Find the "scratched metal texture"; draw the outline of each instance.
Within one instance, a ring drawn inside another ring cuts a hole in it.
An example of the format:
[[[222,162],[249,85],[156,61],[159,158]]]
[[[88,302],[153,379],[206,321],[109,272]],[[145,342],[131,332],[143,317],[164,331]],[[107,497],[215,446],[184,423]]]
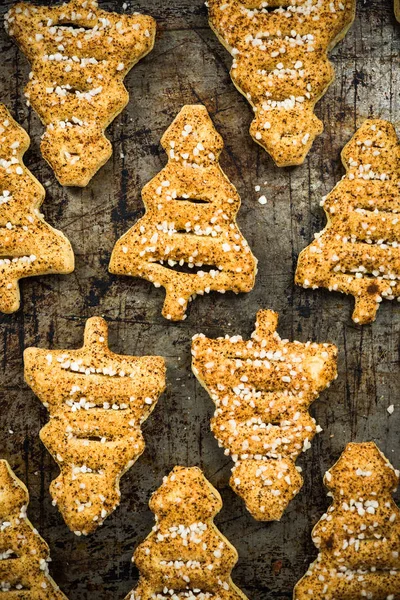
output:
[[[42,126],[34,112],[26,107],[22,90],[30,73],[27,61],[1,29],[0,99],[30,134],[33,142],[25,160],[36,177],[48,187],[43,209],[46,219],[70,238],[76,255],[76,270],[72,275],[38,277],[22,281],[22,308],[16,314],[0,317],[0,453],[28,486],[30,494],[29,517],[51,547],[51,573],[70,600],[122,599],[135,584],[139,574],[130,561],[134,548],[150,532],[154,517],[147,507],[150,495],[173,465],[199,465],[223,497],[224,507],[215,522],[239,551],[240,558],[232,577],[251,600],[271,599],[290,600],[293,587],[317,553],[310,539],[311,529],[329,504],[321,478],[349,441],[375,440],[395,466],[400,468],[400,380],[399,353],[400,305],[383,301],[374,325],[359,327],[351,322],[352,299],[338,294],[298,289],[292,284],[297,256],[326,221],[318,202],[344,174],[339,155],[342,148],[366,117],[383,117],[400,126],[400,26],[394,19],[391,0],[359,0],[354,26],[332,54],[337,78],[315,110],[325,124],[325,132],[317,139],[303,166],[279,170],[248,134],[252,110],[233,85],[228,74],[231,58],[208,27],[206,10],[201,0],[134,0],[127,9],[147,12],[157,19],[158,31],[154,50],[132,70],[125,81],[130,94],[129,105],[107,130],[115,154],[85,189],[62,189],[38,151]],[[314,440],[311,449],[298,460],[304,470],[305,485],[279,523],[255,522],[228,486],[231,464],[209,431],[213,404],[190,372],[190,339],[198,331],[212,336],[251,333],[257,309],[267,306],[279,312],[282,338],[335,342],[339,348],[339,378],[315,403],[311,411],[324,430]],[[168,364],[168,387],[144,428],[147,450],[123,479],[121,505],[95,534],[85,539],[69,532],[56,508],[52,507],[48,488],[58,469],[38,438],[39,429],[47,422],[47,413],[24,382],[22,356],[25,347],[74,348],[81,344],[85,320],[92,315],[103,315],[109,323],[111,349],[122,354],[163,354]],[[221,165],[243,198],[238,223],[260,263],[255,289],[247,295],[217,294],[199,298],[191,305],[187,320],[174,325],[160,315],[164,292],[141,280],[108,275],[107,266],[114,243],[143,213],[140,189],[167,161],[158,139],[184,104],[204,102],[225,142]],[[122,11],[122,1],[99,2],[106,8]],[[269,199],[264,207],[256,201],[261,193]],[[2,0],[0,10],[3,14],[12,2]],[[392,403],[396,408],[390,417],[386,409]]]

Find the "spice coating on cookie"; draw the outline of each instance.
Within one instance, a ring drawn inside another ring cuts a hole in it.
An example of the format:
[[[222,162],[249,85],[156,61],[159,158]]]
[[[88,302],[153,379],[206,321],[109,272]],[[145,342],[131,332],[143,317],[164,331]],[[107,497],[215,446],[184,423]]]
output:
[[[152,496],[150,503],[151,510],[155,513],[156,523],[148,537],[135,551],[133,561],[141,572],[137,588],[130,593],[125,600],[247,600],[246,596],[232,583],[231,572],[238,559],[236,550],[214,525],[213,518],[222,509],[222,503],[219,493],[207,480],[200,469],[196,467],[188,468],[177,466],[165,477],[161,486]]]
[[[29,501],[28,491],[24,484],[19,480],[11,469],[7,461],[0,459],[0,597],[5,599],[54,600],[67,600],[66,596],[60,590],[49,574],[48,565],[50,559],[48,546],[27,518],[27,508]]]
[[[230,483],[233,490],[244,499],[247,508],[255,519],[263,521],[279,520],[288,504],[301,488],[303,479],[294,463],[298,455],[309,448],[311,440],[320,429],[308,412],[310,405],[318,396],[336,377],[337,348],[331,344],[304,343],[282,340],[276,332],[278,317],[274,311],[264,310],[257,313],[256,328],[249,341],[243,340],[241,336],[210,339],[201,334],[194,336],[192,344],[192,371],[210,395],[216,406],[211,428],[219,444],[234,461]]]
[[[70,243],[64,235],[46,223],[39,210],[45,196],[45,190],[23,163],[23,156],[29,146],[30,140],[28,134],[18,125],[4,105],[0,104],[0,274],[0,312],[11,313],[19,309],[20,301],[19,279],[27,277],[50,274],[68,274],[74,270],[74,256]]]
[[[219,166],[219,156],[223,146],[222,138],[216,131],[205,107],[201,105],[188,105],[183,108],[162,137],[161,144],[168,154],[168,165],[143,188],[142,194],[147,213],[116,243],[112,253],[109,269],[111,273],[141,277],[166,290],[166,296],[162,313],[167,318],[175,321],[185,319],[188,302],[200,294],[218,291],[248,292],[253,288],[257,262],[236,223],[235,218],[240,206],[240,197]]]
[[[373,442],[348,444],[337,463],[325,474],[324,483],[331,490],[332,504],[314,528],[312,534],[313,542],[319,550],[319,555],[306,574],[297,584],[294,591],[294,600],[309,600],[313,598],[320,600],[352,600],[366,598],[377,600],[400,600],[400,511],[393,500],[392,494],[399,482],[399,475]]]
[[[342,161],[346,169],[346,174],[336,186],[321,203],[326,214],[328,222],[324,230],[315,235],[315,240],[300,253],[295,278],[296,284],[313,289],[321,287],[355,296],[353,319],[356,323],[365,324],[374,321],[380,302],[384,299],[400,299],[400,147],[393,124],[382,120],[366,120],[342,151]]]
[[[60,183],[67,186],[86,186],[97,171],[112,155],[111,144],[104,134],[106,128],[128,103],[129,97],[123,81],[130,69],[154,47],[156,24],[152,17],[139,14],[125,15],[100,10],[96,0],[72,0],[68,3],[56,6],[36,6],[21,2],[12,7],[5,17],[6,30],[15,40],[32,65],[32,71],[24,93],[29,103],[38,114],[46,128],[41,145],[43,155],[53,169]]]
[[[323,125],[314,113],[315,104],[324,94],[334,78],[334,70],[326,54],[344,36],[354,20],[355,12],[355,0],[295,0],[283,2],[274,0],[270,2],[237,0],[209,0],[209,23],[214,32],[233,57],[231,72],[232,81],[253,107],[255,116],[250,128],[251,137],[271,155],[277,166],[286,166],[302,164],[316,136],[322,133]]]
[[[51,484],[51,494],[69,528],[78,535],[92,533],[118,505],[120,501],[119,482],[122,475],[130,468],[143,452],[145,445],[141,430],[142,423],[148,418],[165,386],[165,363],[163,358],[158,356],[135,357],[114,354],[107,346],[107,324],[101,317],[94,317],[87,320],[83,347],[78,350],[47,350],[36,348],[29,348],[24,351],[25,380],[49,411],[51,420],[41,430],[40,437],[60,467],[61,474]]]

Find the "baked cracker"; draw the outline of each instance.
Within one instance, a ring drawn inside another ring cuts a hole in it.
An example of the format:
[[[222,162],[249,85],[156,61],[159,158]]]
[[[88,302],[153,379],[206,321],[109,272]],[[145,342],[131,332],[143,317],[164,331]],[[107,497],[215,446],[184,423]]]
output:
[[[0,597],[5,600],[68,600],[51,577],[48,570],[48,562],[50,561],[48,545],[31,523],[27,517],[27,508],[29,501],[29,494],[25,485],[16,476],[6,460],[0,460]]]
[[[41,145],[42,154],[54,171],[61,185],[70,186],[86,186],[97,171],[111,156],[113,147],[103,132],[128,103],[129,95],[123,83],[125,76],[136,63],[153,49],[156,26],[153,17],[137,14],[127,15],[100,10],[96,0],[72,0],[61,5],[49,6],[36,6],[21,2],[13,6],[5,16],[6,29],[32,64],[32,71],[24,93],[29,103],[38,114],[46,128]]]
[[[91,534],[120,503],[119,481],[122,475],[130,468],[143,452],[145,445],[140,426],[148,417],[154,408],[159,396],[165,388],[165,360],[158,356],[147,356],[139,357],[115,354],[108,349],[106,321],[99,317],[92,317],[86,322],[83,347],[77,350],[52,350],[29,348],[24,351],[25,380],[50,413],[50,420],[40,431],[41,439],[60,467],[60,475],[51,483],[50,490],[54,505],[58,506],[68,527],[78,535]]]
[[[222,137],[216,131],[205,107],[201,105],[186,105],[182,109],[160,140],[168,155],[168,164],[143,189],[142,194],[147,213],[116,243],[112,253],[109,269],[111,273],[141,277],[166,290],[166,296],[162,313],[166,318],[175,321],[184,319],[187,305],[196,295],[216,291],[248,292],[253,288],[257,262],[236,223],[236,214],[240,206],[240,198],[235,188],[226,177],[219,164],[219,156],[223,147]]]
[[[234,462],[230,484],[232,488],[245,502],[247,508],[254,518],[261,521],[279,520],[288,504],[302,487],[301,469],[294,466],[298,455],[310,447],[310,441],[320,429],[308,412],[310,405],[318,396],[336,377],[337,348],[330,344],[304,343],[281,340],[277,332],[278,314],[270,310],[262,310],[257,313],[256,327],[249,341],[238,335],[224,338],[210,339],[201,334],[193,336],[192,345],[192,371],[209,394],[217,407],[210,426],[220,446],[225,448],[225,454],[230,454]]]
[[[321,203],[327,216],[327,223],[323,231],[315,235],[315,240],[300,253],[295,278],[296,284],[314,289],[324,287],[330,290],[353,295],[355,299],[354,322],[362,324],[373,322],[381,299],[400,299],[400,219],[400,155],[400,147],[393,124],[382,120],[366,120],[342,151],[342,161],[346,169],[346,174],[342,179]]]
[[[201,470],[196,467],[186,468],[177,465],[164,480],[162,486],[151,496],[150,507],[156,516],[156,524],[144,542],[139,545],[134,554],[133,560],[140,572],[140,577],[137,587],[124,600],[247,600],[245,595],[232,583],[231,572],[238,559],[237,551],[215,526],[213,518],[222,509],[222,501],[218,492],[204,476]]]
[[[336,464],[325,474],[324,483],[331,490],[332,504],[313,529],[312,535],[314,543],[319,550],[319,554],[315,562],[311,564],[306,574],[297,584],[294,591],[294,600],[353,600],[367,598],[375,600],[400,600],[400,511],[392,498],[392,493],[399,481],[399,475],[373,442],[361,443],[349,443]]]
[[[233,83],[252,105],[255,116],[250,128],[250,135],[270,154],[276,165],[281,167],[302,164],[316,136],[323,132],[323,124],[314,113],[315,104],[324,94],[334,78],[334,69],[326,54],[345,36],[355,17],[355,0],[272,0],[267,3],[259,0],[209,0],[209,23],[216,35],[233,57],[233,64],[230,72]]]
[[[45,190],[23,163],[23,157],[30,144],[29,136],[12,117],[4,105],[0,103],[0,274],[0,312],[11,313],[19,309],[20,305],[19,280],[25,277],[58,273],[67,274],[74,270],[74,256],[70,243],[63,234],[46,223],[43,216],[39,211],[45,197]]]

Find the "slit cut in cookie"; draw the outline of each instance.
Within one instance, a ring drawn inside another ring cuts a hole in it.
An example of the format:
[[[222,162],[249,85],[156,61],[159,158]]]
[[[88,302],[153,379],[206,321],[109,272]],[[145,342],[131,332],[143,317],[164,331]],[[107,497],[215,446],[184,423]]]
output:
[[[196,467],[188,468],[177,466],[165,477],[161,486],[151,497],[150,507],[156,516],[156,524],[146,540],[139,545],[134,554],[133,561],[141,573],[137,588],[127,595],[125,600],[246,600],[246,596],[236,587],[231,578],[231,572],[238,559],[237,551],[216,527],[213,521],[214,517],[222,508],[222,502],[219,493],[204,476],[201,470]]]
[[[234,84],[251,104],[255,115],[249,131],[253,139],[267,151],[277,165],[281,167],[302,164],[316,136],[322,133],[323,125],[314,113],[315,104],[325,93],[334,78],[334,70],[326,55],[345,35],[354,20],[356,0],[301,0],[264,2],[260,0],[209,0],[209,23],[214,32],[233,57],[233,62],[230,74]]]
[[[143,199],[146,209],[144,217],[117,241],[112,253],[109,269],[111,273],[141,277],[151,282],[157,287],[164,286],[166,293],[162,314],[168,319],[176,321],[186,318],[187,304],[197,295],[217,291],[247,292],[253,289],[257,262],[236,223],[235,218],[240,205],[239,195],[219,166],[219,156],[223,146],[222,138],[215,129],[205,107],[200,105],[191,105],[183,108],[162,137],[161,144],[168,154],[168,165],[143,188]]]
[[[158,356],[148,356],[138,357],[115,354],[109,350],[107,343],[107,324],[101,317],[94,317],[87,320],[83,347],[78,350],[47,350],[36,348],[29,348],[24,351],[25,380],[49,411],[51,420],[40,431],[41,439],[60,467],[60,474],[52,483],[50,489],[54,504],[58,506],[68,527],[77,535],[92,533],[118,505],[120,501],[119,481],[121,477],[135,462],[143,452],[145,446],[141,426],[151,413],[165,387],[165,360]]]
[[[33,526],[27,517],[27,508],[29,501],[29,495],[26,487],[16,476],[5,459],[0,461],[0,598],[20,599],[31,598],[37,600],[68,600],[50,576],[47,564],[50,560],[48,545]]]
[[[41,148],[44,157],[53,169],[62,186],[86,186],[97,171],[112,155],[111,144],[104,134],[106,128],[128,103],[129,97],[123,81],[130,69],[153,48],[156,28],[154,18],[136,13],[131,15],[119,14],[100,10],[96,0],[72,0],[68,3],[56,6],[37,6],[21,2],[13,6],[5,16],[5,27],[31,63],[32,69],[25,93],[28,102],[38,114],[46,129],[42,139]]]
[[[300,253],[294,281],[302,287],[316,289],[321,287],[351,295],[355,297],[354,322],[364,324],[374,321],[380,303],[383,299],[400,300],[400,147],[393,124],[382,120],[366,120],[342,151],[342,161],[346,169],[346,174],[336,186],[321,202],[327,217],[327,223],[323,231],[315,234],[315,240]]]
[[[63,234],[46,223],[39,210],[45,197],[45,190],[23,163],[23,157],[30,144],[29,136],[12,117],[4,105],[0,104],[0,312],[12,313],[20,308],[20,299],[19,280],[26,277],[51,274],[70,274],[74,269],[74,256],[70,243]]]
[[[293,596],[294,600],[307,600],[311,598],[327,600],[352,600],[371,597],[375,600],[400,600],[400,512],[391,495],[399,483],[399,475],[373,442],[361,443],[349,443],[338,461],[325,475],[324,482],[330,491],[332,504],[313,529],[312,539],[319,552],[317,559],[310,566],[306,574],[296,585]]]
[[[202,386],[206,389],[216,406],[211,428],[219,444],[234,461],[230,483],[232,488],[245,502],[247,508],[254,518],[261,521],[279,520],[287,506],[302,486],[301,469],[294,465],[299,454],[309,449],[311,440],[320,429],[308,412],[310,405],[318,396],[336,377],[337,348],[331,344],[304,343],[281,340],[276,330],[279,316],[269,309],[257,312],[256,328],[249,341],[238,335],[222,338],[210,339],[201,334],[193,336],[192,345],[192,370]]]

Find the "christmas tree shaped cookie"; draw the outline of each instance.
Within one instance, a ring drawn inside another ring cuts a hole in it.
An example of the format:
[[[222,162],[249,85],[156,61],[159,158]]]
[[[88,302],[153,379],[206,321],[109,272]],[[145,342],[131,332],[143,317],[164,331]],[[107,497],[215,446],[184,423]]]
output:
[[[133,559],[140,572],[138,587],[127,596],[125,600],[246,600],[246,596],[232,583],[231,572],[238,559],[236,550],[214,525],[213,518],[222,509],[222,503],[219,493],[207,480],[199,468],[175,467],[152,497],[149,506],[156,516],[156,524],[146,540],[136,549]]]
[[[92,533],[118,505],[120,500],[119,482],[122,475],[130,468],[143,452],[145,445],[140,426],[148,418],[165,386],[165,366],[163,358],[158,356],[133,357],[114,354],[108,349],[106,321],[99,317],[92,317],[86,323],[83,347],[78,350],[62,350],[52,351],[36,348],[29,348],[24,351],[25,380],[49,411],[51,419],[40,432],[41,439],[60,467],[60,474],[52,483],[50,489],[54,502],[59,508],[68,527],[78,535]]]
[[[313,529],[313,540],[319,551],[318,557],[295,587],[293,600],[308,600],[312,598],[320,600],[356,600],[366,598],[377,600],[400,600],[400,511],[392,498],[392,493],[398,484],[399,475],[373,442],[348,444],[340,459],[325,475],[324,481],[334,502]]]
[[[124,78],[132,67],[153,48],[156,28],[154,19],[140,14],[125,15],[99,10],[97,0],[72,0],[68,3],[52,6],[36,6],[26,3],[16,3],[5,16],[5,23],[9,34],[13,37],[32,65],[32,71],[25,92],[29,104],[35,109],[46,128],[41,145],[43,155],[53,169],[60,183],[69,186],[86,186],[95,173],[112,155],[111,145],[103,132],[128,103],[129,95],[123,83]]]
[[[161,143],[168,154],[168,165],[143,188],[143,199],[146,209],[145,215],[115,244],[109,267],[111,273],[141,277],[166,290],[166,296],[162,313],[167,319],[184,320],[188,302],[197,295],[215,291],[248,292],[253,288],[256,268],[256,261],[246,241],[241,234],[235,220],[240,204],[239,195],[220,168],[218,160],[223,146],[222,138],[215,129],[205,107],[200,105],[188,105],[183,108],[162,137]]]
[[[252,105],[255,116],[250,128],[251,137],[271,155],[277,166],[299,165],[303,162],[316,136],[322,132],[324,126],[314,113],[315,104],[324,94],[334,78],[334,70],[326,54],[344,37],[355,17],[355,0],[294,0],[269,2],[242,0],[209,0],[209,23],[221,42],[234,57],[230,74],[234,84]]]
[[[19,279],[26,277],[56,273],[68,274],[74,270],[74,255],[70,244],[64,235],[47,224],[39,210],[45,196],[44,188],[33,176],[23,163],[23,156],[29,146],[29,136],[14,120],[4,105],[0,104],[0,312],[9,313],[15,312],[20,305]]]
[[[66,596],[62,593],[48,573],[49,549],[47,544],[33,527],[27,517],[27,507],[29,500],[29,496],[27,488],[14,474],[6,460],[0,460],[0,597],[5,600],[66,600]]]
[[[337,376],[336,367],[337,348],[330,344],[304,343],[281,340],[276,331],[278,315],[269,309],[257,312],[256,328],[250,340],[243,340],[241,336],[210,339],[201,334],[194,336],[192,344],[192,368],[196,377],[210,395],[216,406],[211,428],[219,443],[232,458],[235,464],[232,470],[231,487],[244,500],[249,511],[255,519],[263,521],[279,520],[288,504],[301,488],[302,478],[294,463],[298,455],[310,447],[310,441],[319,429],[307,410],[316,398]]]
[[[355,299],[354,322],[364,324],[374,321],[380,302],[384,299],[399,299],[400,295],[400,189],[400,147],[394,128],[390,123],[380,120],[366,120],[343,150],[342,159],[347,173],[322,202],[328,220],[324,230],[315,235],[315,239],[299,256],[295,279],[297,284],[315,289],[320,287],[353,295]]]

